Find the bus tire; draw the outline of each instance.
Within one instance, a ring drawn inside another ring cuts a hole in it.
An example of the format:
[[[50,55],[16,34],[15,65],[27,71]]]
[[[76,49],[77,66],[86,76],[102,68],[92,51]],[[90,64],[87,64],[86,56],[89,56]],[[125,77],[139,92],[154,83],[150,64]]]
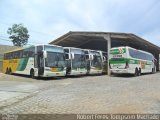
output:
[[[8,69],[7,67],[5,74],[8,74]]]
[[[135,77],[139,75],[139,72],[137,68],[136,67],[134,75]]]
[[[139,73],[138,71],[140,77],[141,75],[141,68],[139,68]]]
[[[32,68],[30,71],[30,76],[33,80],[35,78],[34,71]]]
[[[12,69],[10,67],[8,73],[9,74],[11,75],[12,73]]]
[[[154,74],[154,69],[152,67],[152,74]]]

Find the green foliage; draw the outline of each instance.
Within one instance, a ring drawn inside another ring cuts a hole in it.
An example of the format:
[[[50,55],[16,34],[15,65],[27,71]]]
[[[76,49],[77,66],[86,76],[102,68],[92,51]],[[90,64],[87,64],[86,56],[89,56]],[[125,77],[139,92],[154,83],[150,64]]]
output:
[[[16,46],[23,46],[27,44],[28,42],[29,35],[28,32],[27,28],[25,27],[21,24],[13,24],[11,28],[8,28],[7,32],[10,36],[9,37],[12,41],[15,47]]]

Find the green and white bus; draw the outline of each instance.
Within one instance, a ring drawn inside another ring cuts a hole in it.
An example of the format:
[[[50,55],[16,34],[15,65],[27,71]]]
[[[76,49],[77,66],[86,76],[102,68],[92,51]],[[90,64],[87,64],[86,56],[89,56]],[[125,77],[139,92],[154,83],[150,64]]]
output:
[[[87,74],[102,74],[103,69],[102,64],[102,60],[100,52],[95,50],[89,50],[85,49],[86,60],[87,64]]]
[[[135,74],[133,75],[138,76],[142,74],[140,73],[153,73],[157,70],[154,69],[156,69],[154,61],[154,56],[150,53],[140,50],[135,49],[130,47],[115,47],[117,48],[112,48],[110,51],[109,61],[109,65],[110,67],[111,73],[120,74],[124,73]]]
[[[66,74],[65,60],[65,56],[63,47],[52,45],[38,45],[36,46],[32,46],[24,48],[22,48],[8,52],[7,51],[4,55],[3,66],[3,72],[9,74],[16,73],[18,74],[29,75],[33,78],[38,77],[48,77],[61,76],[65,76]]]
[[[64,47],[66,58],[65,56],[66,60],[66,75],[85,75],[87,73],[87,69],[86,58],[84,50],[79,48],[69,47]]]

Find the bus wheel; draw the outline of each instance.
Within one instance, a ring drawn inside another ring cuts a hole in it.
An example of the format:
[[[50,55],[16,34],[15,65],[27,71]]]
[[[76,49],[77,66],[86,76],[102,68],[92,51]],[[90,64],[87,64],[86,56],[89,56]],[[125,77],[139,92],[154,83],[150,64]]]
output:
[[[7,67],[5,74],[8,74],[8,69]]]
[[[135,74],[134,75],[135,77],[139,75],[139,72],[137,68],[135,70]]]
[[[139,68],[139,73],[138,71],[140,77],[141,75],[141,68]]]
[[[12,71],[10,67],[8,73],[9,74],[11,75],[12,73]]]
[[[154,74],[154,69],[152,67],[152,74]]]
[[[34,74],[34,70],[32,69],[31,68],[30,74],[31,78],[35,79],[33,78],[35,78]]]

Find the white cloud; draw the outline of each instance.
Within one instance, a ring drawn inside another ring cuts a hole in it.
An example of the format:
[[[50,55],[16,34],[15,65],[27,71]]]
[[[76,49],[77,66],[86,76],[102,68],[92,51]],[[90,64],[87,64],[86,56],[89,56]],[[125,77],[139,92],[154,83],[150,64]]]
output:
[[[153,43],[158,46],[160,46],[160,29],[158,29],[153,31],[152,31],[144,34],[142,37],[147,40]]]
[[[157,42],[159,36],[158,34],[160,31],[158,28],[160,27],[160,22],[159,20],[160,16],[156,13],[160,10],[159,3],[157,3],[157,0],[153,1],[137,0],[13,0],[1,1],[0,8],[0,12],[2,20],[9,24],[18,23],[22,23],[29,29],[31,37],[30,42],[35,42],[40,43],[42,42],[47,43],[56,38],[64,34],[69,31],[92,31],[125,32],[129,32],[134,33],[149,39],[154,43],[158,43]],[[2,30],[6,30],[6,27],[2,26]]]

